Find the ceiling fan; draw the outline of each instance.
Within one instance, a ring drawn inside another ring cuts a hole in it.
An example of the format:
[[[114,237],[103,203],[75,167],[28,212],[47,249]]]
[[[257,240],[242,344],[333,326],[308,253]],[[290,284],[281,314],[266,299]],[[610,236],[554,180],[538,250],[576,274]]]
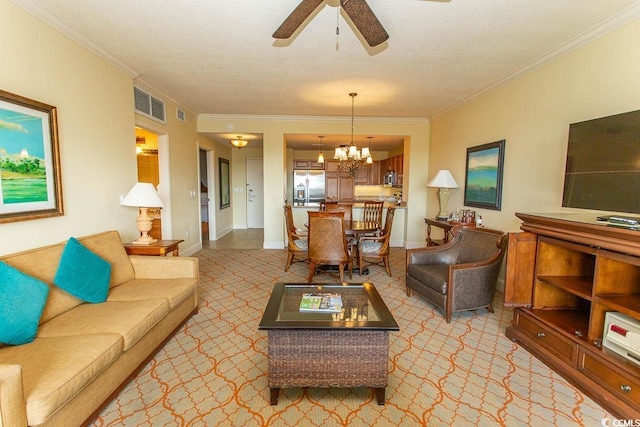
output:
[[[376,46],[387,40],[389,36],[365,0],[340,0],[340,4],[353,23],[366,41],[372,47]],[[274,33],[273,37],[277,39],[286,39],[292,36],[293,34],[300,26],[325,0],[302,0],[299,4]]]

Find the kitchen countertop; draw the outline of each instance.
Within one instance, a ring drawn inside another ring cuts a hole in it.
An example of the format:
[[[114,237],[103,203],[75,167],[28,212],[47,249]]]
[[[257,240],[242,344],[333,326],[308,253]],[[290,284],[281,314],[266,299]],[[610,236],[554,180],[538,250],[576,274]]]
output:
[[[407,203],[403,202],[400,204],[389,202],[385,202],[382,208],[387,208],[392,206],[398,209],[407,209]],[[293,209],[299,208],[300,209],[314,209],[320,207],[316,204],[311,204],[309,205],[300,206],[292,205]],[[364,206],[364,202],[353,202],[352,205],[353,209],[362,209]]]

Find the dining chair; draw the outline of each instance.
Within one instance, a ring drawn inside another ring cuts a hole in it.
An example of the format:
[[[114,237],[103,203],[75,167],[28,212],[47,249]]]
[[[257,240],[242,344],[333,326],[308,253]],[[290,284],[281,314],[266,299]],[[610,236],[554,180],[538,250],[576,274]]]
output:
[[[344,221],[349,222],[352,220],[352,203],[327,203],[325,209],[328,212],[344,212]]]
[[[382,229],[382,223],[383,209],[384,201],[375,201],[371,200],[364,202],[363,215],[363,221],[372,222],[378,223]]]
[[[359,238],[358,247],[358,267],[361,276],[365,267],[369,265],[377,265],[384,264],[387,274],[392,277],[389,260],[391,230],[395,211],[395,207],[388,207],[384,226],[380,236],[363,236]]]
[[[345,266],[348,266],[349,278],[352,278],[353,265],[351,253],[348,248],[345,232],[344,217],[344,212],[322,212],[308,211],[308,250],[309,268],[308,283],[311,283],[313,276],[316,275],[316,268],[320,266],[338,266],[340,282],[344,282],[344,278],[343,274]]]
[[[288,254],[285,269],[286,273],[289,269],[293,261],[300,262],[307,261],[308,243],[307,237],[307,232],[296,228],[294,222],[291,205],[287,203],[284,207],[288,242],[287,247]],[[296,259],[296,255],[301,258]]]

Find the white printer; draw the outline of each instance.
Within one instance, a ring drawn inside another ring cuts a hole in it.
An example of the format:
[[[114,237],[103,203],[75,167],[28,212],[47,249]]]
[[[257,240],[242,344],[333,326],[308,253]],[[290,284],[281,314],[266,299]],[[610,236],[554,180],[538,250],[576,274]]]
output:
[[[605,316],[605,322],[602,345],[634,363],[640,365],[640,322],[633,318],[618,312],[607,312]]]

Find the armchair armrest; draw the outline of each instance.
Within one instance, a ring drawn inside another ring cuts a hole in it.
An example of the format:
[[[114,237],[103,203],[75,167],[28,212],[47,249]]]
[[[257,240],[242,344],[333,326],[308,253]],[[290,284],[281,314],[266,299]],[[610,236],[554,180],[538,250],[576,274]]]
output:
[[[0,364],[0,426],[27,426],[26,404],[23,389],[22,366],[13,364]]]
[[[166,257],[144,256],[129,256],[134,268],[136,278],[157,279],[186,278],[192,278],[197,279],[199,276],[199,266],[198,259],[194,257]]]

